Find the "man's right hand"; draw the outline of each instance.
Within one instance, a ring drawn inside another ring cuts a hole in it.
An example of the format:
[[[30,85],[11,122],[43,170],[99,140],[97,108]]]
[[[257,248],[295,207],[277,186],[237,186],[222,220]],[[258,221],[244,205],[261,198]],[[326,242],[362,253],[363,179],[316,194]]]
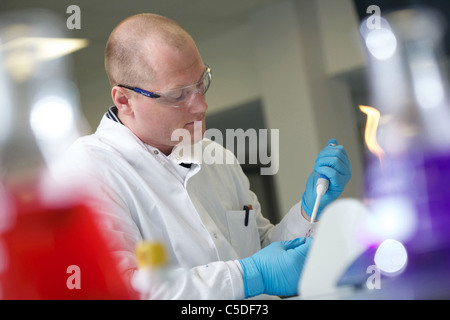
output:
[[[312,239],[308,238],[305,243],[305,238],[298,238],[293,240],[277,242],[271,244],[250,257],[239,260],[243,270],[244,278],[244,286],[246,299],[260,294],[265,294],[283,296],[291,296],[297,294],[298,283]]]

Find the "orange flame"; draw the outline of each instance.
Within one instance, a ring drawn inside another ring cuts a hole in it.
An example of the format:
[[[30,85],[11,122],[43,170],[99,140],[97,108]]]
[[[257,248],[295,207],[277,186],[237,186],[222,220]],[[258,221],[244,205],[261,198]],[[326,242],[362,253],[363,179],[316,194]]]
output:
[[[365,131],[365,141],[368,148],[371,152],[377,156],[382,166],[383,158],[385,154],[384,150],[378,144],[376,136],[380,118],[380,112],[376,109],[372,107],[360,105],[359,107],[361,111],[367,115],[367,119]]]

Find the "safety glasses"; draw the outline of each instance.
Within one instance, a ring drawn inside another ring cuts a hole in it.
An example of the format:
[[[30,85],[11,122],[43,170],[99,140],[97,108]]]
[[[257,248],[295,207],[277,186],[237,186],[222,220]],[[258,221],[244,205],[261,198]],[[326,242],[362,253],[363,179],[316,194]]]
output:
[[[128,89],[143,95],[150,98],[158,99],[157,101],[163,105],[171,107],[180,107],[185,102],[189,100],[191,96],[198,92],[202,95],[205,95],[210,85],[212,76],[210,67],[205,63],[205,70],[200,81],[194,84],[182,87],[172,89],[164,91],[157,91],[153,92],[149,91],[136,87],[125,85],[119,84],[118,86]]]

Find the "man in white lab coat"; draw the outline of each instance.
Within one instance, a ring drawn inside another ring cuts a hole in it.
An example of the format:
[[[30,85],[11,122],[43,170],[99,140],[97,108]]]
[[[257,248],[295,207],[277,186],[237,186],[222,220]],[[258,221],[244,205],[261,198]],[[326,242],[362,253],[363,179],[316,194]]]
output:
[[[172,265],[178,268],[171,283],[145,283],[147,299],[243,299],[261,294],[280,295],[294,295],[297,291],[297,285],[311,240],[303,238],[308,229],[315,193],[315,183],[319,172],[330,179],[330,188],[322,199],[323,206],[337,198],[350,178],[350,165],[344,148],[332,140],[319,156],[300,203],[296,204],[278,225],[274,226],[261,214],[259,203],[237,161],[229,163],[234,156],[214,142],[203,138],[207,106],[205,95],[211,80],[211,70],[203,61],[191,36],[176,23],[164,17],[151,14],[141,14],[126,19],[114,29],[107,43],[105,54],[105,66],[112,88],[111,92],[114,105],[107,111],[95,133],[77,140],[70,149],[71,158],[87,176],[90,185],[99,199],[96,203],[96,208],[103,218],[102,227],[109,235],[111,249],[118,259],[120,268],[132,278],[137,268],[134,249],[139,240],[162,241],[167,251]],[[178,130],[188,134],[189,141],[172,141],[172,134]],[[208,147],[223,151],[223,162],[212,158],[212,153],[204,152]]]

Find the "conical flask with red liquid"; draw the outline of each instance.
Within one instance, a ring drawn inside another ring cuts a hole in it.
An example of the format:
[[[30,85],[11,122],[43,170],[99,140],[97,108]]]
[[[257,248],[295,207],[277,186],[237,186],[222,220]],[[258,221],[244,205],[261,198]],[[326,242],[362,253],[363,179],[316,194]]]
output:
[[[70,77],[70,65],[67,55],[75,43],[64,37],[65,22],[58,19],[51,13],[39,10],[10,12],[0,18],[0,93],[2,97],[0,124],[0,299],[133,299],[134,294],[121,274],[107,247],[108,235],[98,227],[98,216],[88,204],[83,194],[69,179],[62,183],[53,178],[52,169],[71,142],[79,135],[82,119],[78,111],[77,90]],[[73,39],[77,43],[81,39]]]

